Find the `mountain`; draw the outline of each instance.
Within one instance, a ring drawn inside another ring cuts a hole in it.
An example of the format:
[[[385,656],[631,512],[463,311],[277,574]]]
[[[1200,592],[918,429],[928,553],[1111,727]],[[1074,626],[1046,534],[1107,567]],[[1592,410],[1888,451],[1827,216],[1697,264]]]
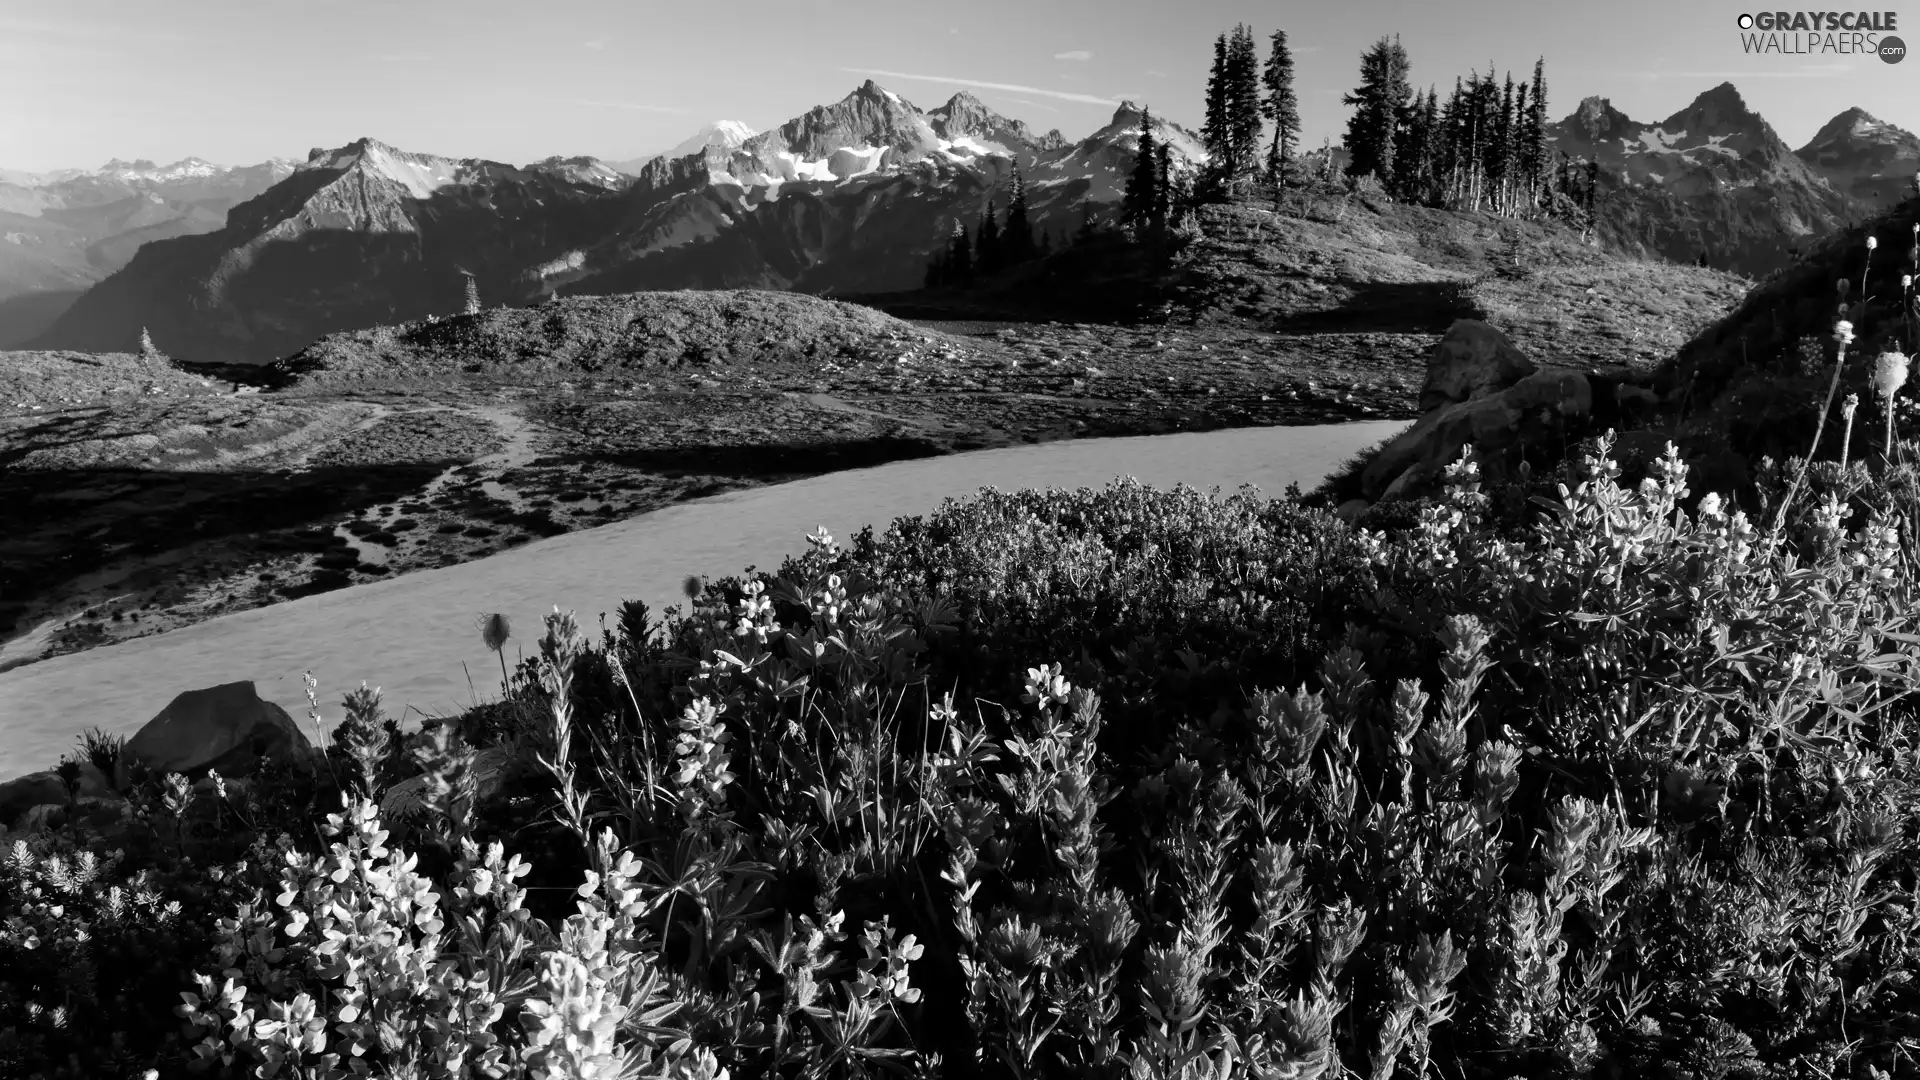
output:
[[[1591,97],[1548,131],[1551,144],[1574,159],[1598,162],[1601,169],[1599,232],[1605,243],[1623,250],[1690,262],[1704,253],[1713,266],[1759,276],[1786,265],[1810,238],[1833,231],[1862,212],[1859,204],[1786,146],[1769,124],[1748,107],[1732,83],[1721,83],[1663,121],[1647,124],[1629,119],[1604,98]]]
[[[229,210],[290,175],[294,163],[277,159],[256,165],[230,168],[191,157],[167,165],[116,159],[95,170],[64,170],[43,175],[0,169],[0,347],[35,336],[83,290],[124,266],[144,242],[219,230]]]
[[[1136,147],[1141,110],[1124,102],[1107,126],[1074,144],[1055,131],[1037,137],[1025,125],[995,114],[964,92],[928,112],[870,80],[844,98],[753,137],[731,152],[711,146],[699,156],[650,162],[631,189],[626,217],[609,237],[560,261],[533,269],[533,291],[616,292],[657,288],[762,288],[868,294],[918,287],[933,251],[943,246],[957,221],[972,230],[990,198],[1004,212],[1015,168],[1022,171],[1034,228],[1057,235],[1073,231],[1089,213],[1106,216],[1121,197]],[[1155,131],[1171,145],[1183,169],[1205,158],[1198,136],[1158,119]]]
[[[745,287],[810,292],[889,292],[920,286],[928,260],[958,223],[974,228],[989,198],[1004,212],[1015,168],[1025,176],[1033,225],[1058,237],[1113,209],[1134,156],[1141,111],[1124,103],[1107,126],[1075,144],[1054,131],[1040,136],[962,93],[930,112],[869,81],[842,99],[733,144],[737,129],[715,128],[693,154],[649,159],[631,178],[594,159],[552,159],[526,167],[409,153],[367,138],[334,151],[318,150],[281,182],[233,210],[219,230],[149,245],[84,296],[35,345],[40,348],[127,349],[146,326],[162,349],[187,360],[258,363],[286,356],[324,334],[457,312],[462,304],[463,271],[473,273],[486,303],[526,304],[550,294]],[[1181,169],[1205,158],[1197,135],[1156,119],[1156,134],[1172,146]]]
[[[1885,211],[1913,193],[1916,174],[1920,174],[1920,137],[1879,120],[1856,106],[1832,118],[1807,144],[1794,153],[1843,193],[1848,195],[1872,212]]]
[[[84,294],[44,336],[89,351],[125,350],[145,326],[162,349],[191,360],[271,359],[314,339],[317,330],[359,327],[459,308],[464,288],[461,270],[474,272],[483,295],[498,299],[524,262],[538,262],[596,237],[630,179],[588,158],[554,158],[522,168],[495,162],[406,152],[368,138],[334,150],[316,149],[282,181],[232,210],[218,230],[143,246],[125,267]]]
[[[701,153],[710,146],[730,151],[738,147],[755,134],[752,128],[742,122],[730,120],[719,120],[706,125],[676,146],[658,154],[646,155],[623,161],[608,163],[614,168],[629,175],[637,175],[651,161],[658,157],[676,159]]]

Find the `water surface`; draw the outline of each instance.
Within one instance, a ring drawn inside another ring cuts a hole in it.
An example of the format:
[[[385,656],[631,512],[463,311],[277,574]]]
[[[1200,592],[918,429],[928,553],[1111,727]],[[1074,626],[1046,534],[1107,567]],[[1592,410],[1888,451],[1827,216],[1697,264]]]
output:
[[[1276,497],[1292,482],[1309,489],[1348,458],[1406,426],[1398,420],[1335,425],[1233,429],[1213,432],[1066,441],[907,461],[704,498],[580,532],[538,540],[471,563],[424,571],[220,617],[180,629],[50,659],[0,673],[0,779],[54,765],[88,726],[131,735],[179,692],[247,678],[307,727],[302,672],[312,669],[318,681],[323,726],[338,722],[341,695],[364,681],[382,688],[389,715],[443,714],[499,695],[500,661],[482,645],[474,623],[483,612],[504,612],[514,628],[507,659],[536,652],[542,616],[556,605],[575,612],[584,630],[597,641],[600,612],[614,613],[622,599],[643,599],[655,612],[683,599],[679,584],[690,574],[721,577],[754,565],[770,571],[805,548],[805,536],[821,525],[842,542],[861,528],[935,510],[947,496],[966,497],[983,488],[1100,487],[1122,474],[1163,489],[1179,483],[1231,491],[1248,482]]]

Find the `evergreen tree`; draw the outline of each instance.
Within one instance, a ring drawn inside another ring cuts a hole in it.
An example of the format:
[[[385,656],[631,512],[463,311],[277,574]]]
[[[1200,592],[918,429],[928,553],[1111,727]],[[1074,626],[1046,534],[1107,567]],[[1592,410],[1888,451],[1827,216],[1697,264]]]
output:
[[[1375,173],[1383,183],[1392,183],[1394,151],[1404,108],[1411,91],[1407,82],[1409,70],[1407,55],[1397,38],[1389,39],[1384,36],[1362,55],[1361,85],[1342,99],[1344,104],[1357,107],[1355,113],[1349,118],[1346,143],[1350,156],[1346,174],[1357,177]]]
[[[1155,149],[1155,167],[1156,187],[1150,227],[1156,234],[1163,233],[1172,221],[1183,202],[1178,191],[1180,179],[1174,170],[1170,147],[1166,142],[1159,142]]]
[[[1511,182],[1514,170],[1516,133],[1515,118],[1515,85],[1510,72],[1505,75],[1504,87],[1499,101],[1495,129],[1492,173],[1496,183],[1495,212],[1500,213],[1510,212],[1512,203]]]
[[[147,328],[143,326],[140,333],[139,342],[139,349],[142,359],[150,363],[160,360],[163,355],[153,341]]]
[[[1139,232],[1150,231],[1156,208],[1161,205],[1159,167],[1157,147],[1158,141],[1152,133],[1150,110],[1143,107],[1134,167],[1128,178],[1122,201],[1121,222]]]
[[[1402,140],[1394,159],[1394,173],[1389,189],[1396,198],[1412,201],[1428,200],[1428,179],[1432,166],[1433,149],[1436,133],[1433,128],[1434,121],[1427,108],[1426,97],[1416,94],[1405,111]]]
[[[975,272],[983,274],[990,274],[998,271],[1004,264],[1000,239],[1000,231],[997,223],[994,200],[989,197],[976,232],[973,261]]]
[[[950,236],[948,251],[945,263],[947,284],[965,284],[971,281],[973,276],[973,259],[972,246],[967,230],[956,217]]]
[[[1593,235],[1597,230],[1597,191],[1599,175],[1599,166],[1597,161],[1590,161],[1586,163],[1585,210],[1587,220],[1586,235]]]
[[[1259,165],[1262,122],[1259,63],[1252,30],[1244,24],[1236,26],[1229,45],[1226,67],[1226,109],[1228,164],[1224,177],[1228,190],[1234,190],[1251,177]]]
[[[929,259],[924,282],[924,287],[930,289],[940,288],[947,284],[947,247],[943,246],[932,253]]]
[[[1263,80],[1266,96],[1262,104],[1264,117],[1274,125],[1273,139],[1266,158],[1266,169],[1276,186],[1283,189],[1287,178],[1287,165],[1293,155],[1300,131],[1297,95],[1294,86],[1294,66],[1285,30],[1276,30],[1271,37],[1271,52],[1263,73]]]
[[[1206,88],[1205,115],[1201,132],[1203,145],[1209,157],[1208,165],[1210,173],[1224,170],[1229,151],[1228,73],[1229,43],[1227,34],[1219,34],[1215,41],[1213,62]]]
[[[1544,57],[1537,59],[1528,100],[1527,121],[1523,141],[1525,152],[1523,161],[1532,200],[1536,205],[1544,195],[1550,159],[1546,133],[1547,123],[1547,91],[1544,73]]]
[[[465,313],[469,315],[480,314],[481,306],[475,275],[465,270],[460,270],[465,280]]]
[[[1001,245],[1005,260],[1010,265],[1030,260],[1036,253],[1023,178],[1017,166],[1013,170],[1011,195],[1004,228],[1001,238]]]

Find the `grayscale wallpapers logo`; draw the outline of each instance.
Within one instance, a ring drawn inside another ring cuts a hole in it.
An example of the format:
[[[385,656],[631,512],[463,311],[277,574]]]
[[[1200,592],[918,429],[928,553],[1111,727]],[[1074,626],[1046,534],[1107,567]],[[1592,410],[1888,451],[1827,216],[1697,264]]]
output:
[[[1905,58],[1907,50],[1903,40],[1894,34],[1898,20],[1896,12],[1802,12],[1768,11],[1738,15],[1737,21],[1744,53],[1792,56],[1839,55],[1875,55],[1885,64],[1897,64]]]

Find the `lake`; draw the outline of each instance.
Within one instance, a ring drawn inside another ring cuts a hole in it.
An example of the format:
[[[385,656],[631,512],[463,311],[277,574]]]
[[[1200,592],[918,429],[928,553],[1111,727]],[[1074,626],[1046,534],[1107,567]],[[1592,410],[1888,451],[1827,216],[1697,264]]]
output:
[[[753,565],[769,571],[805,549],[805,536],[822,525],[842,544],[861,528],[935,510],[946,497],[964,498],[987,486],[1003,489],[1101,487],[1123,474],[1163,489],[1180,483],[1230,492],[1247,482],[1276,497],[1295,481],[1308,490],[1353,455],[1408,426],[1400,420],[1234,430],[1056,442],[901,462],[698,499],[585,531],[543,539],[471,563],[419,572],[216,618],[185,628],[42,661],[0,673],[0,779],[53,766],[89,726],[130,736],[180,692],[248,678],[313,736],[301,674],[310,668],[316,676],[324,726],[340,720],[340,698],[363,681],[382,688],[388,715],[418,720],[406,706],[438,716],[499,695],[500,661],[482,645],[474,623],[483,612],[505,613],[513,628],[507,652],[535,653],[550,609],[573,610],[591,640],[599,640],[599,613],[613,614],[623,599],[641,599],[655,612],[685,599],[680,584],[688,575],[726,576]]]

